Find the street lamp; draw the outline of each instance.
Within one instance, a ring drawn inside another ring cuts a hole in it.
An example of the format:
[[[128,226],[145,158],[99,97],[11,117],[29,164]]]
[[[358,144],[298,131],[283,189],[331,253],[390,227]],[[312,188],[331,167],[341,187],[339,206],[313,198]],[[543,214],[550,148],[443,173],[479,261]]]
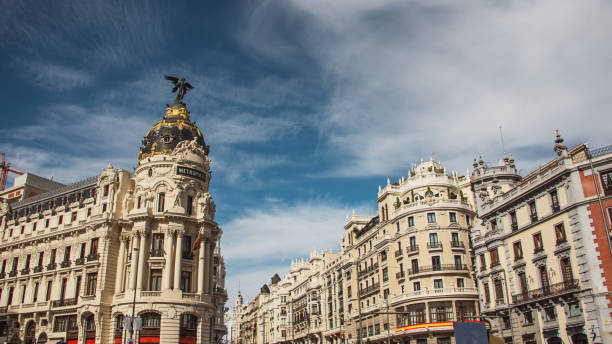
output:
[[[135,278],[136,282],[134,285],[133,293],[132,312],[131,321],[130,336],[130,340],[132,344],[133,342],[134,329],[135,321],[135,313],[136,293],[136,289],[138,278],[138,258],[137,256],[139,252],[139,248],[135,247],[133,249],[132,260],[132,264],[136,264],[135,271]]]

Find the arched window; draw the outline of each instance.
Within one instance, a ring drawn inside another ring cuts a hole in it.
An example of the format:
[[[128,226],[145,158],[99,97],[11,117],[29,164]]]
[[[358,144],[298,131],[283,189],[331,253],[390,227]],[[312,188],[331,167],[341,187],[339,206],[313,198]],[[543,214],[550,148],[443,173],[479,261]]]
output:
[[[181,329],[185,329],[192,330],[196,329],[197,323],[197,317],[191,314],[184,314],[182,315],[181,316],[181,321],[180,323]]]
[[[155,313],[145,313],[142,315],[143,323],[143,328],[160,328],[161,321],[161,317],[159,314]]]
[[[123,328],[124,330],[124,316],[123,314],[119,314],[115,316],[115,320],[114,324],[115,326],[114,333],[115,343],[119,342],[120,343],[121,343]],[[120,340],[118,342],[117,338],[118,339]]]

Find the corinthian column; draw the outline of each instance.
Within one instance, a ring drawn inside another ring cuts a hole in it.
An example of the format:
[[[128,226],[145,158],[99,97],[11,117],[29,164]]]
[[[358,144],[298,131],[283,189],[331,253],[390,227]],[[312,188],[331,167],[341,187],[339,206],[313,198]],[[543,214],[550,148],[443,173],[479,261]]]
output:
[[[119,293],[120,291],[121,293],[121,287],[125,270],[124,260],[126,247],[125,246],[125,238],[121,237],[120,238],[120,247],[119,252],[118,263],[117,265],[118,271],[116,279],[115,292]]]
[[[174,289],[180,289],[180,281],[182,269],[182,251],[184,231],[177,231],[177,239],[175,249],[175,260],[174,283]]]
[[[132,244],[133,248],[131,254],[130,278],[129,289],[134,290],[136,285],[136,275],[137,271],[136,268],[139,255],[140,252],[139,247],[139,233],[135,232],[132,236]]]
[[[163,279],[162,283],[164,291],[171,289],[172,269],[172,255],[173,251],[172,251],[174,236],[174,231],[169,230],[166,234],[164,245],[164,249],[165,263],[163,274]]]
[[[200,295],[204,293],[204,289],[205,277],[204,273],[205,255],[205,245],[201,240],[199,249],[198,268],[198,290],[197,290]]]
[[[136,288],[139,290],[142,290],[142,283],[144,279],[144,275],[143,277],[144,272],[145,258],[146,253],[145,250],[147,249],[146,242],[146,233],[142,232],[140,239],[140,243],[138,261],[138,275]]]

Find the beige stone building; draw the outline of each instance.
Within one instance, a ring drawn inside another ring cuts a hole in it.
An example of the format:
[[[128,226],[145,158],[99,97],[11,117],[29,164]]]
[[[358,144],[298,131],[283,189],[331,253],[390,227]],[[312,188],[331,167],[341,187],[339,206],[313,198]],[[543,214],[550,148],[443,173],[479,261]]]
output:
[[[504,157],[497,166],[490,166],[482,160],[475,161],[471,181],[476,198],[479,218],[472,232],[472,237],[476,259],[476,275],[479,285],[482,313],[492,319],[494,332],[508,343],[612,343],[612,333],[609,280],[612,275],[612,259],[610,242],[606,235],[612,203],[609,184],[612,168],[612,149],[599,150],[592,155],[598,188],[594,187],[586,146],[582,144],[568,151],[557,133],[554,149],[558,156],[521,179],[512,157]],[[601,222],[602,211],[608,223]],[[598,201],[598,193],[602,201],[602,208]]]
[[[436,161],[426,161],[414,167],[407,177],[380,188],[377,196],[378,216],[349,216],[345,223],[340,252],[312,253],[308,261],[292,264],[290,273],[278,284],[279,292],[261,293],[257,296],[259,307],[250,307],[250,313],[243,306],[235,308],[233,339],[245,338],[240,324],[250,324],[249,319],[261,317],[261,325],[273,326],[267,313],[286,306],[290,322],[286,336],[262,336],[255,342],[242,341],[241,344],[259,343],[355,343],[359,340],[374,342],[386,342],[388,337],[396,343],[453,343],[452,321],[478,315],[478,293],[472,277],[469,231],[476,214],[472,204],[469,179],[447,171]],[[287,295],[287,302],[267,301],[267,298],[279,298]],[[240,318],[245,314],[254,314],[249,318]]]
[[[8,341],[15,333],[27,343],[55,343],[64,338],[69,343],[127,343],[130,337],[137,343],[217,343],[224,334],[225,269],[219,246],[221,230],[214,220],[215,206],[208,189],[211,177],[207,146],[199,129],[192,123],[186,106],[179,101],[167,108],[164,118],[149,130],[143,141],[134,172],[114,168],[110,165],[99,175],[68,186],[32,179],[38,188],[37,194],[11,200],[5,199],[0,210],[0,342]],[[131,331],[126,326],[126,316],[137,316],[138,331]],[[22,187],[23,193],[35,188]]]

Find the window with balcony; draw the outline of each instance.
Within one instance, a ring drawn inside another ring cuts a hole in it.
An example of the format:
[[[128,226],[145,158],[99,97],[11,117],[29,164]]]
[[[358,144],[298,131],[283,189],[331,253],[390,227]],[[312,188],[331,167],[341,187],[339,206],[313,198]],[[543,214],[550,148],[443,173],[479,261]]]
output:
[[[414,227],[414,218],[413,216],[409,216],[408,219],[408,226],[410,227]]]
[[[572,268],[570,262],[570,258],[562,258],[560,262],[562,275],[563,279],[563,282],[569,283],[573,283],[573,275]]]
[[[164,253],[163,251],[164,241],[164,234],[160,233],[156,233],[152,235],[152,242],[151,257],[163,257]]]
[[[430,233],[429,236],[429,240],[430,248],[437,248],[441,245],[440,244],[438,240],[438,236],[437,233]]]
[[[452,233],[451,234],[451,243],[452,247],[459,247],[459,237],[458,233],[454,232]]]
[[[536,222],[538,219],[537,211],[536,207],[536,203],[537,202],[533,201],[529,203],[528,204],[528,208],[530,216],[532,222]]]
[[[37,298],[39,290],[39,282],[36,282],[34,287],[33,296],[33,300],[31,301],[36,302],[37,302]]]
[[[427,217],[428,223],[434,223],[436,222],[436,218],[435,213],[427,213]]]
[[[443,280],[441,279],[435,279],[434,282],[434,289],[442,289],[443,287]]]
[[[189,271],[182,271],[181,276],[181,282],[180,280],[181,286],[180,285],[181,289],[184,292],[191,292],[191,272]]]
[[[519,260],[523,258],[523,254],[522,247],[520,239],[519,241],[513,243],[514,259],[515,261]]]
[[[441,261],[440,256],[433,256],[431,257],[432,265],[432,269],[437,271],[440,270],[441,270]]]
[[[550,195],[550,199],[551,203],[552,213],[554,213],[560,210],[560,206],[558,197],[557,190],[553,190],[549,195]]]
[[[416,293],[416,291],[420,291],[421,290],[421,286],[420,282],[413,282],[413,289]]]
[[[418,248],[416,241],[416,237],[415,236],[411,236],[409,239],[409,252],[416,251]]]
[[[64,262],[70,261],[71,247],[72,246],[66,246],[64,252]]]
[[[192,245],[192,237],[187,235],[183,236],[183,240],[182,255],[183,259],[191,259],[193,258]]]
[[[495,280],[494,283],[494,288],[496,300],[497,305],[498,304],[504,304],[504,296],[503,292],[502,281],[500,280]]]
[[[480,269],[481,271],[485,271],[486,269],[486,262],[484,253],[479,255],[480,263]]]
[[[411,265],[412,273],[418,273],[419,271],[419,264],[418,259],[414,259],[411,261]],[[402,272],[404,271],[400,269]]]
[[[52,282],[50,279],[47,284],[47,288],[45,296],[45,301],[49,301],[51,296],[52,288]]]
[[[81,284],[82,280],[82,276],[80,275],[78,275],[76,281],[76,287],[74,293],[74,298],[77,299],[80,295]]]
[[[533,235],[534,247],[534,251],[535,253],[540,252],[544,250],[542,238],[541,233],[537,233]]]
[[[160,269],[151,269],[150,271],[149,286],[149,291],[159,291],[161,290],[162,278],[162,270]]]
[[[490,303],[490,299],[489,284],[487,283],[483,283],[484,295],[485,299],[485,303]]]
[[[27,284],[24,284],[22,287],[22,293],[21,300],[21,304],[24,304],[25,303],[25,299],[27,288]]]
[[[554,321],[557,319],[556,312],[554,308],[555,307],[547,307],[549,308],[545,308],[545,321]]]
[[[564,222],[557,224],[554,226],[555,230],[556,240],[557,245],[564,243],[567,241],[566,235],[564,227]]]
[[[456,213],[454,212],[449,212],[449,217],[450,223],[455,223],[457,222],[456,217]]]
[[[601,172],[600,173],[603,191],[605,195],[612,195],[612,170],[610,170]]]
[[[385,269],[384,267],[382,271],[383,273],[383,282],[387,282],[388,280],[388,269],[386,266]]]
[[[491,232],[492,232],[496,231],[497,227],[497,221],[498,220],[494,219],[490,221],[490,228]]]
[[[92,238],[90,242],[90,246],[89,255],[92,256],[97,254],[98,252],[98,238]]]
[[[86,295],[95,295],[96,291],[97,277],[97,273],[89,273],[88,272],[87,277]]]
[[[454,260],[455,268],[458,270],[462,270],[463,263],[462,262],[462,256],[460,255],[456,255],[454,256]]]
[[[456,283],[457,281],[457,288],[461,288],[459,289],[465,288],[465,280],[462,278],[457,278]]]
[[[524,316],[524,320],[526,325],[530,325],[534,323],[533,315],[532,311],[525,311]]]

